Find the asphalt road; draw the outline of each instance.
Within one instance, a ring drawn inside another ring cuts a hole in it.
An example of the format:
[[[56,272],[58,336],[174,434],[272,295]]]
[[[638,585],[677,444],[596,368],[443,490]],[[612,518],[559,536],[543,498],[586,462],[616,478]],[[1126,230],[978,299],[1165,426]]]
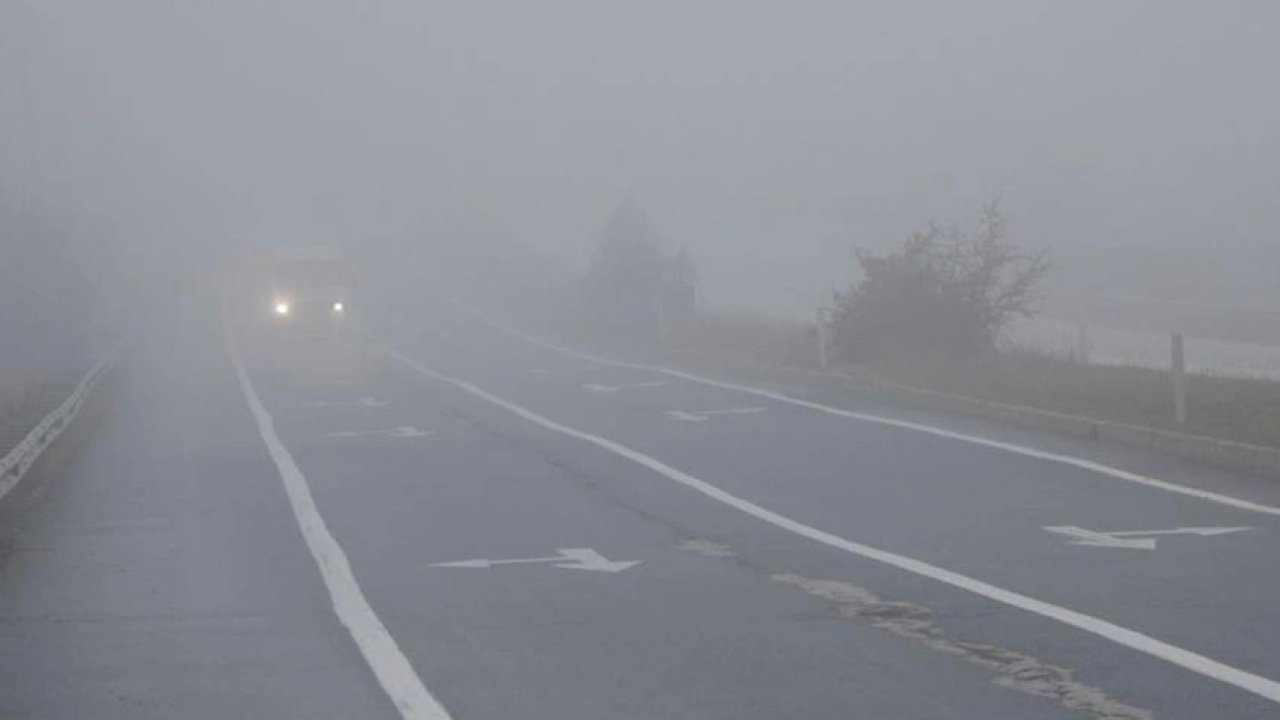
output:
[[[0,507],[0,718],[760,718],[1280,718],[1280,577],[1280,484],[1209,471],[1157,456],[872,406],[824,380],[746,376],[710,366],[697,373],[891,421],[924,423],[942,433],[845,415],[647,368],[606,364],[539,346],[444,306],[417,314],[391,333],[395,348],[362,386],[305,381],[265,369],[249,354],[241,377],[212,313],[192,310],[141,342],[124,361],[102,414],[58,463],[43,463]],[[1159,487],[1054,459],[1061,456],[1096,461],[1177,486]],[[1246,502],[1234,506],[1174,489],[1202,489]],[[1010,443],[1025,453],[971,442],[968,435]]]

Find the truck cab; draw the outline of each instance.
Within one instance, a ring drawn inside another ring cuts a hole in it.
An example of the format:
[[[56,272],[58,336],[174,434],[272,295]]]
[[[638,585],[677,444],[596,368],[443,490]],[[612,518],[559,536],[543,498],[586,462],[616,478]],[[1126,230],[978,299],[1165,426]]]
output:
[[[324,339],[339,338],[356,332],[354,288],[354,274],[338,248],[322,247],[280,248],[273,250],[259,278],[259,294],[262,304],[261,310],[270,321],[273,331],[282,337]]]
[[[255,338],[272,364],[297,374],[334,371],[351,374],[363,373],[365,346],[361,325],[361,306],[355,271],[340,248],[329,246],[290,246],[273,248],[262,253],[253,261],[250,319]]]

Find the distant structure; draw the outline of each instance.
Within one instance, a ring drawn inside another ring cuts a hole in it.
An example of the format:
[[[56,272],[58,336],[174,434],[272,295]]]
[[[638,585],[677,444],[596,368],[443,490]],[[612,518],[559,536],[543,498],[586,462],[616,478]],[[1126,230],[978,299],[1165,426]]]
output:
[[[595,330],[622,339],[658,340],[670,324],[684,321],[695,313],[697,302],[697,273],[687,249],[683,249],[673,258],[664,257],[661,238],[644,211],[629,196],[612,211],[604,227],[591,258],[587,284],[587,307]]]
[[[697,315],[699,302],[698,296],[700,281],[699,274],[688,247],[684,246],[666,265],[667,270],[664,282],[664,301],[666,317],[675,323],[684,322]]]

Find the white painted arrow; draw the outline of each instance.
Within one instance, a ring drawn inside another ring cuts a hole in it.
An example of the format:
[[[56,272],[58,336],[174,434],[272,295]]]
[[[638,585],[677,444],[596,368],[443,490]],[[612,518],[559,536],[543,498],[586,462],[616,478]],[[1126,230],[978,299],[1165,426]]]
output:
[[[552,564],[555,568],[600,572],[619,573],[641,564],[637,561],[627,562],[611,562],[590,547],[576,549],[557,549],[558,556],[552,557],[500,560],[478,559],[436,564],[428,566],[435,568],[488,569],[498,566],[524,564]]]
[[[331,438],[352,438],[385,437],[400,439],[411,439],[427,437],[434,435],[434,431],[424,431],[412,426],[402,426],[388,430],[331,432],[326,435]]]
[[[590,383],[583,386],[584,390],[595,393],[610,394],[616,393],[624,390],[654,388],[668,385],[668,381],[651,381],[618,385],[606,385],[595,383]]]
[[[757,408],[747,408],[707,411],[702,411],[692,412],[673,410],[666,411],[667,416],[672,419],[685,422],[704,422],[713,417],[717,416],[748,415],[766,412],[765,408]]]
[[[1157,536],[1188,535],[1211,537],[1254,530],[1250,527],[1218,527],[1176,528],[1167,530],[1145,531],[1097,532],[1074,526],[1052,526],[1042,528],[1049,532],[1076,538],[1068,544],[1119,549],[1137,549],[1153,551],[1157,548]]]
[[[1154,531],[1135,531],[1109,532],[1105,534],[1115,537],[1121,537],[1183,535],[1194,535],[1204,537],[1211,537],[1250,531],[1256,529],[1252,527],[1185,527],[1168,530]]]
[[[365,397],[357,400],[325,401],[319,401],[307,403],[303,406],[311,408],[344,407],[356,407],[383,408],[389,406],[388,402],[378,400],[372,397]]]
[[[1125,539],[1115,537],[1105,533],[1096,532],[1073,526],[1055,526],[1042,528],[1049,532],[1074,538],[1076,539],[1068,544],[1076,545],[1124,549],[1132,549],[1155,550],[1158,542],[1152,538]]]

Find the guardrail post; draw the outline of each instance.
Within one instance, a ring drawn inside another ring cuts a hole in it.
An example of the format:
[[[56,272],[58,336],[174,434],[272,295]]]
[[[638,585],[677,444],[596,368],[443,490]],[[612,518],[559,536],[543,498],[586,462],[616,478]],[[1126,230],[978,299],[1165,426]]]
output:
[[[658,343],[660,348],[665,348],[668,332],[668,326],[669,320],[667,316],[667,310],[665,292],[659,291],[657,298],[656,314]]]
[[[1079,323],[1077,329],[1076,345],[1074,354],[1076,361],[1082,364],[1088,364],[1091,353],[1090,348],[1091,342],[1087,325],[1083,323]]]
[[[1185,424],[1187,420],[1184,340],[1182,334],[1178,333],[1172,336],[1171,343],[1171,369],[1173,386],[1175,419],[1178,424]]]

